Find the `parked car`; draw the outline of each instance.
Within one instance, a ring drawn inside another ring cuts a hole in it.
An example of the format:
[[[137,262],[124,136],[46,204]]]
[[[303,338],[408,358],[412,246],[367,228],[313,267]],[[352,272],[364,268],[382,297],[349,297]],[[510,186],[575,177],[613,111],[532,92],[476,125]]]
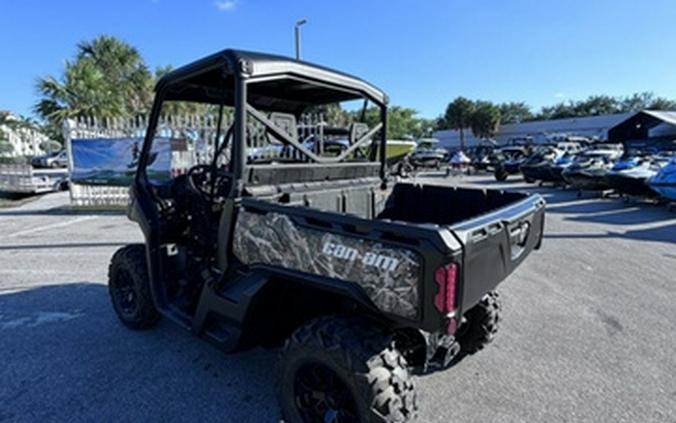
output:
[[[36,168],[61,168],[68,167],[68,159],[66,150],[61,150],[56,152],[55,152],[41,156],[36,156],[31,159],[31,165]]]

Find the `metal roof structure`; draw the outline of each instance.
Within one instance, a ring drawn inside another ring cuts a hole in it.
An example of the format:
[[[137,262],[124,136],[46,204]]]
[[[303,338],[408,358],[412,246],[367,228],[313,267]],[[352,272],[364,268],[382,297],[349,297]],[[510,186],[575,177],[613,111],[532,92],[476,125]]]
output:
[[[157,91],[165,91],[167,100],[219,103],[224,100],[226,105],[232,105],[234,101],[234,80],[246,80],[248,87],[248,102],[254,107],[264,110],[272,110],[292,112],[300,112],[309,105],[339,102],[364,97],[380,105],[386,104],[388,99],[383,91],[362,79],[322,66],[277,55],[230,49],[226,49],[181,67],[169,73],[160,79],[155,87]]]
[[[612,128],[608,131],[608,140],[615,142],[621,142],[650,139],[671,134],[673,138],[676,137],[676,111],[643,110],[633,114],[629,117]]]

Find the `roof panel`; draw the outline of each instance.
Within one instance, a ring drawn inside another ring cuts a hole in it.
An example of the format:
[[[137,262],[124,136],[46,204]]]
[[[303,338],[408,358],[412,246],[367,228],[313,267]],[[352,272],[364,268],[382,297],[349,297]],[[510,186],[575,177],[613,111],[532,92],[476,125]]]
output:
[[[383,105],[387,102],[387,96],[383,91],[371,84],[361,79],[342,72],[319,65],[293,59],[288,57],[263,53],[230,49],[226,49],[181,67],[165,75],[157,84],[157,89],[168,84],[173,84],[189,78],[195,77],[202,73],[211,72],[222,66],[225,72],[247,78],[253,79],[288,75],[306,78],[356,92],[360,93]]]

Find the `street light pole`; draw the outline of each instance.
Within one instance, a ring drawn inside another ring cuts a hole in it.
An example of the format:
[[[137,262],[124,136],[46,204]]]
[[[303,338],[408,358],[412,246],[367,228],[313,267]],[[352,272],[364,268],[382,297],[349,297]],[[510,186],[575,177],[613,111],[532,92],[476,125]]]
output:
[[[297,21],[294,28],[295,36],[295,46],[296,60],[300,60],[301,50],[300,27],[306,23],[307,21],[306,19],[302,19]]]

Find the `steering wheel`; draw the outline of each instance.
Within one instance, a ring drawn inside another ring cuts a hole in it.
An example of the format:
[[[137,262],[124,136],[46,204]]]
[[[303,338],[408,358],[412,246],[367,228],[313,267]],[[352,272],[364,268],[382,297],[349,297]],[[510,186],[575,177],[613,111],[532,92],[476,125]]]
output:
[[[212,171],[214,168],[208,164],[201,164],[193,167],[189,170],[186,176],[187,183],[189,190],[198,194],[203,197],[211,198],[212,192],[212,179],[216,189],[221,186],[228,177],[219,167],[215,169],[216,174],[212,176]]]

